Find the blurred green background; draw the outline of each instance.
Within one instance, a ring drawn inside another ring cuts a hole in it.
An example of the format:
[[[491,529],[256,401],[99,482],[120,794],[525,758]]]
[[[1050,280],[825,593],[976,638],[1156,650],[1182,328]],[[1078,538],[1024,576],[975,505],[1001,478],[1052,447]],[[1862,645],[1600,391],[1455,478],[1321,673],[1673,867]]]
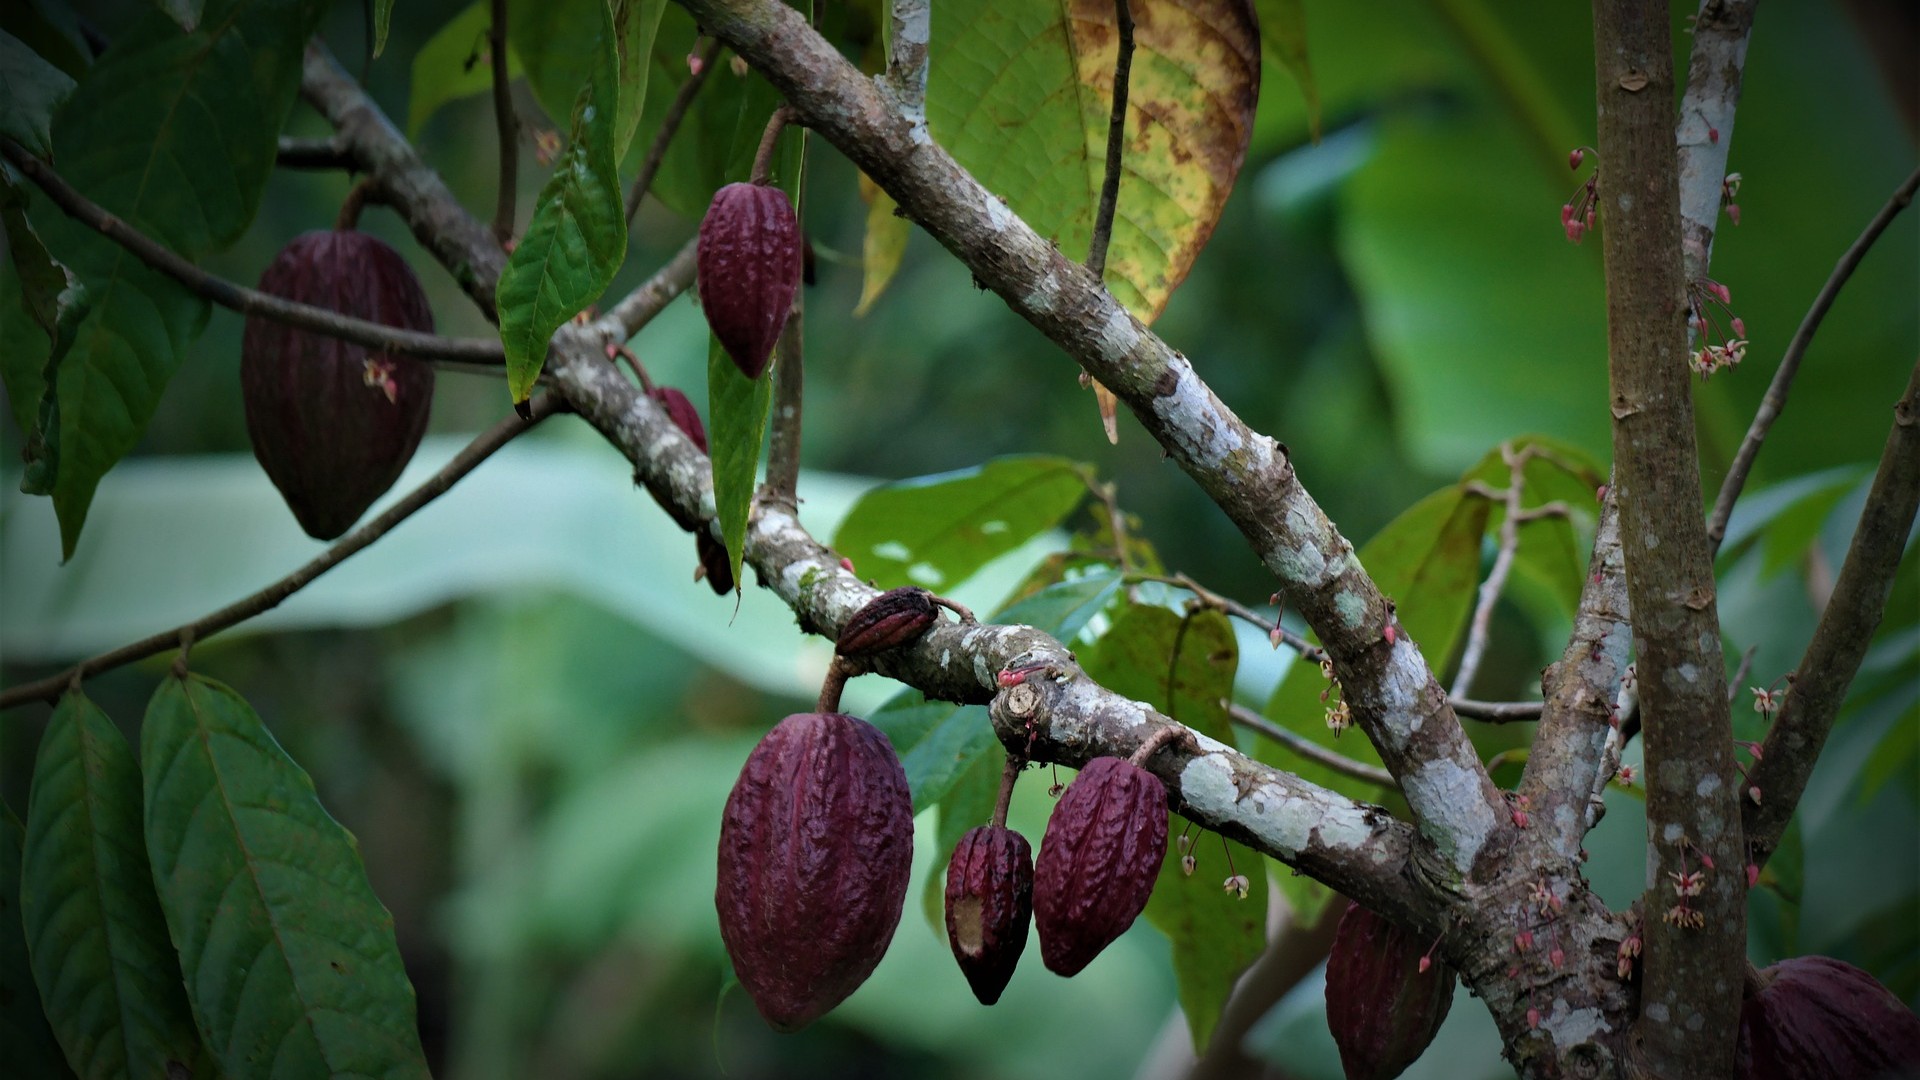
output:
[[[1181,1076],[1189,1060],[1165,941],[1143,923],[1072,982],[1027,962],[994,1010],[973,1002],[937,928],[909,909],[874,980],[801,1036],[772,1035],[726,978],[711,900],[719,809],[749,746],[776,720],[810,702],[829,651],[754,589],[739,609],[692,581],[693,545],[638,491],[617,454],[564,417],[512,447],[415,520],[266,619],[195,649],[195,665],[248,697],[361,842],[374,888],[394,912],[436,1070],[449,1077],[796,1076]],[[1435,0],[1355,4],[1304,4],[1324,134],[1314,143],[1296,81],[1269,64],[1251,153],[1213,241],[1156,326],[1251,425],[1288,443],[1305,484],[1356,544],[1512,436],[1545,433],[1607,458],[1600,245],[1568,246],[1554,215],[1577,184],[1564,153],[1592,139],[1591,27],[1584,9]],[[864,214],[851,165],[813,139],[805,216],[821,265],[807,298],[806,520],[823,539],[866,486],[1018,452],[1090,462],[1171,568],[1252,604],[1272,588],[1242,539],[1127,416],[1112,447],[1072,366],[922,234],[874,310],[856,320]],[[0,678],[20,682],[249,593],[315,553],[248,454],[237,376],[240,318],[218,309],[135,456],[107,477],[75,559],[61,567],[51,510],[0,483]],[[1761,7],[1729,164],[1745,176],[1740,227],[1722,223],[1713,263],[1753,341],[1745,366],[1696,387],[1706,486],[1713,491],[1786,342],[1838,256],[1916,162],[1913,136],[1858,27],[1833,5],[1784,0]],[[1844,549],[1920,333],[1920,232],[1909,215],[1881,240],[1826,320],[1721,558],[1729,658],[1754,648],[1751,684],[1772,684],[1795,664]],[[1755,961],[1819,951],[1867,966],[1911,1003],[1920,998],[1920,578],[1909,558],[1878,643],[1753,915]],[[288,238],[330,223],[349,182],[340,174],[281,171],[248,237],[206,265],[248,283]],[[472,211],[491,212],[495,148],[491,107],[483,94],[452,101],[420,125],[419,146]],[[1476,697],[1528,697],[1567,633],[1562,613],[1519,595],[1502,605]],[[1252,1029],[1245,1046],[1288,1077],[1338,1076],[1313,977]],[[499,379],[442,374],[432,431],[400,491],[505,411]],[[1645,872],[1640,803],[1618,790],[1590,844],[1593,883],[1610,905],[1629,903]],[[406,124],[414,52],[464,6],[403,1],[368,87],[392,118]],[[684,298],[633,343],[652,375],[704,402],[706,328]],[[1464,1000],[1415,1076],[1502,1076],[1490,1021]],[[444,333],[481,336],[491,330],[385,210],[362,220],[415,261]],[[957,594],[992,610],[1043,557],[1096,525],[1087,513],[996,562]],[[46,708],[0,715],[0,797],[21,809]],[[693,233],[693,221],[650,201],[615,293],[642,279]],[[131,731],[160,670],[149,664],[93,679],[93,698]],[[1237,694],[1260,709],[1286,667],[1257,634],[1243,638]],[[326,36],[350,68],[363,53],[359,5],[337,5]],[[1033,782],[1021,786],[1013,823],[1037,842],[1051,799]],[[933,810],[920,817],[914,897],[935,851]],[[80,5],[103,28],[122,24],[130,5]],[[544,174],[523,155],[522,221]],[[853,711],[872,709],[888,688],[855,684]],[[299,105],[291,132],[324,135],[323,121]],[[1762,730],[1743,693],[1735,715],[1747,739]],[[22,434],[6,424],[4,461],[18,462]],[[519,106],[546,125],[523,85]]]

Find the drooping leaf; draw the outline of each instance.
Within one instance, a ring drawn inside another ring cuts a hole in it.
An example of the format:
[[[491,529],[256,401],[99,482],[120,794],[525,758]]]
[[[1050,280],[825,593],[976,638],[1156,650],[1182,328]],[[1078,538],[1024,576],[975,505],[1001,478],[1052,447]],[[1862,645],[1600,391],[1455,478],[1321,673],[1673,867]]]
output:
[[[757,379],[747,379],[716,339],[710,337],[707,371],[710,418],[709,439],[716,510],[738,592],[744,551],[744,541],[759,459],[765,440],[772,398],[772,368]]]
[[[46,387],[58,385],[62,362],[72,350],[78,329],[91,309],[91,298],[84,285],[74,284],[62,292],[49,349],[43,354],[36,348],[29,350],[33,355],[45,355],[44,366],[37,381],[42,390],[23,454],[25,463],[20,488],[26,494],[45,495],[53,493],[62,449],[60,409],[60,395],[45,392]]]
[[[1222,701],[1231,697],[1238,656],[1236,639],[1227,617],[1215,609],[1201,609],[1188,617],[1160,605],[1137,604],[1126,607],[1081,662],[1090,676],[1107,688],[1130,699],[1149,701],[1174,720],[1212,738],[1231,744],[1235,740]]]
[[[198,27],[203,13],[204,0],[156,0],[158,8],[162,11],[185,31],[191,32]],[[389,4],[391,0],[380,0]]]
[[[160,12],[150,12],[118,35],[62,109],[53,128],[55,153],[65,179],[93,200],[190,260],[232,243],[250,224],[274,164],[278,134],[299,84],[303,45],[326,5],[319,0],[211,0],[199,28],[189,34]],[[99,478],[136,443],[178,364],[207,319],[207,304],[83,225],[50,215],[38,222],[47,241],[87,287],[92,304],[51,389],[59,401],[59,466],[51,487],[66,556],[71,556]]]
[[[1086,496],[1085,467],[1061,457],[1016,456],[995,459],[974,468],[891,483],[872,490],[853,508],[837,529],[832,546],[853,560],[860,574],[884,589],[913,583],[935,589],[954,587],[992,560],[1061,522]]]
[[[196,677],[165,679],[148,706],[142,740],[147,850],[199,1029],[223,1074],[231,1080],[275,1076],[350,1075],[399,1078],[427,1076],[416,1025],[414,996],[395,943],[392,917],[369,888],[356,841],[321,806],[310,778],[281,748],[249,705],[225,685]]]
[[[22,433],[30,435],[34,429],[44,386],[42,375],[51,347],[51,338],[41,326],[26,295],[15,260],[10,258],[0,263],[0,339],[8,344],[0,352],[0,379],[4,384],[11,414]]]
[[[0,1048],[4,1046],[9,1066],[24,1076],[64,1080],[73,1076],[48,1024],[33,976],[21,918],[23,827],[10,808],[0,805]]]
[[[552,333],[602,295],[626,254],[626,227],[614,146],[619,80],[619,58],[614,36],[613,12],[607,0],[593,0],[591,15],[599,20],[600,34],[581,45],[592,62],[576,97],[570,141],[539,197],[531,221],[508,260],[495,292],[511,397],[516,406],[527,401],[544,363]]]
[[[63,698],[42,735],[35,766],[23,860],[22,911],[36,979],[50,1021],[74,1071],[83,1078],[132,1077],[141,1080],[169,1080],[171,1068],[202,1076],[208,1068],[149,868],[142,828],[142,784],[134,754],[105,713],[76,691]]]
[[[1104,176],[1117,40],[1114,5],[1103,0],[1042,4],[1010,0],[946,0],[934,5],[927,112],[933,136],[1041,235],[1052,237],[1069,258],[1084,259]],[[1212,233],[1246,154],[1258,90],[1260,45],[1251,0],[1146,0],[1130,5],[1136,29],[1129,87],[1124,167],[1106,272],[1107,286],[1143,322],[1156,318]]]
[[[1302,0],[1258,0],[1256,6],[1259,18],[1263,62],[1271,62],[1283,67],[1299,86],[1305,104],[1311,136],[1317,142],[1320,136],[1321,104],[1308,53],[1306,21]]]
[[[1418,644],[1431,669],[1442,672],[1460,641],[1479,583],[1481,544],[1492,504],[1453,485],[1434,493],[1399,515],[1361,549],[1359,556],[1384,594],[1395,601],[1399,628]],[[1355,760],[1377,766],[1381,761],[1363,732],[1354,727],[1336,736],[1325,723],[1329,702],[1320,696],[1331,686],[1314,664],[1296,662],[1264,709],[1266,716],[1292,731]],[[1256,756],[1311,781],[1363,801],[1377,802],[1385,798],[1382,789],[1303,759],[1263,738],[1256,741]]]
[[[575,114],[581,90],[598,78],[608,49],[618,51],[613,41],[612,0],[509,0],[507,24],[510,49],[524,67],[527,85],[542,108],[556,124]]]
[[[667,0],[616,0],[614,14],[619,67],[619,103],[614,125],[614,156],[617,162],[626,154],[644,110],[649,88],[654,43]]]
[[[12,269],[17,276],[20,303],[50,341],[56,334],[60,295],[68,286],[67,273],[50,254],[27,218],[28,198],[26,190],[15,181],[10,168],[0,165],[0,225],[5,227]]]
[[[408,138],[416,138],[423,125],[445,105],[462,98],[487,92],[491,89],[490,28],[491,21],[488,0],[477,0],[442,26],[416,53],[411,68],[408,126]],[[509,78],[521,77],[524,69],[510,44],[507,52]]]
[[[374,0],[372,36],[372,54],[376,59],[383,52],[388,36],[394,0]]]
[[[907,219],[896,212],[897,207],[892,198],[861,174],[859,182],[861,197],[868,205],[863,243],[863,285],[861,297],[854,311],[855,317],[863,316],[885,290],[901,264],[911,227]]]
[[[76,82],[57,67],[41,57],[17,37],[0,29],[0,134],[13,139],[38,157],[49,160],[53,152],[50,126],[54,114],[75,89]]]

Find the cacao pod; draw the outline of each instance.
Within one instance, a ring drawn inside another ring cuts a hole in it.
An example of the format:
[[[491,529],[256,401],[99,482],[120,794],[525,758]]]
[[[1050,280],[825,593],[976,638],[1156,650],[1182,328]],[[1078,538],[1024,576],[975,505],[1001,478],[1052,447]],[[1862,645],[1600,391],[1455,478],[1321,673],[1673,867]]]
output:
[[[867,603],[848,620],[836,643],[836,652],[848,657],[867,656],[909,643],[923,635],[937,619],[937,609],[926,589],[907,586],[886,591]]]
[[[676,427],[703,453],[707,453],[709,449],[705,428],[698,411],[684,393],[676,388],[657,386],[647,394],[665,410]]]
[[[1737,1073],[1745,1080],[1885,1080],[1920,1076],[1920,1020],[1895,994],[1862,969],[1825,956],[1806,956],[1781,961],[1760,973],[1761,988],[1744,1001],[1737,1047]]]
[[[1425,946],[1401,928],[1359,904],[1350,904],[1338,924],[1326,967],[1327,1019],[1348,1080],[1392,1080],[1418,1059],[1435,1037],[1451,1006],[1456,976],[1446,965],[1436,963],[1423,973],[1420,969]]]
[[[750,379],[757,379],[765,370],[776,342],[787,321],[802,272],[801,240],[797,219],[785,193],[769,185],[738,183],[723,186],[715,195],[700,226],[696,252],[697,284],[702,308],[713,333],[738,367]]]
[[[1030,846],[1022,835],[1005,827],[992,825],[973,828],[957,843],[948,866],[945,896],[945,923],[952,952],[977,999],[985,1006],[997,1002],[1013,974],[1027,941],[1032,910],[1034,875]]]
[[[426,428],[435,379],[431,366],[256,316],[249,316],[243,333],[241,375],[247,427],[255,455],[305,531],[316,539],[331,540],[342,534],[394,483],[413,454]],[[283,248],[264,272],[257,287],[263,292],[394,327],[430,332],[433,317],[421,286],[401,255],[385,243],[360,231],[329,231],[303,233]]]
[[[724,544],[703,531],[695,531],[696,551],[704,572],[704,578],[717,595],[724,596],[732,592],[735,586],[730,553]]]
[[[1077,973],[1126,930],[1146,906],[1165,855],[1169,804],[1163,783],[1152,774],[1120,758],[1100,757],[1088,763],[1057,802],[1049,820],[1035,869],[1034,912],[1045,966],[1064,977]]]
[[[912,805],[904,772],[885,734],[863,720],[837,713],[806,713],[787,716],[753,749],[727,801],[720,834],[716,902],[721,933],[738,978],[767,1022],[779,1031],[798,1031],[837,1005],[865,981],[884,954],[902,914],[912,856]]]

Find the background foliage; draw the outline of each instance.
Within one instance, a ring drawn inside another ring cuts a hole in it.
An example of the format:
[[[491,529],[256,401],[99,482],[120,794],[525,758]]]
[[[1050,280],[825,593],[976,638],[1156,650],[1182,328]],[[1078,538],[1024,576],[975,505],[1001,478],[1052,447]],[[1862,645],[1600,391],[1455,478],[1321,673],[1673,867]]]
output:
[[[748,746],[781,715],[810,700],[828,651],[750,587],[738,612],[691,580],[692,546],[632,485],[617,454],[564,420],[513,446],[404,528],[267,618],[195,650],[194,666],[242,694],[354,837],[418,994],[425,1060],[457,1077],[898,1073],[1020,1077],[1149,1074],[1189,1037],[1176,1012],[1198,948],[1243,956],[1259,922],[1193,940],[1178,893],[1070,984],[1025,963],[996,1010],[974,1004],[937,928],[937,863],[992,796],[999,753],[979,714],[856,682],[849,704],[887,729],[907,760],[917,801],[916,884],[930,919],[909,912],[878,975],[827,1021],[794,1039],[770,1035],[727,981],[710,899],[719,809]],[[1599,246],[1568,247],[1552,215],[1574,185],[1565,150],[1591,140],[1591,45],[1584,13],[1456,0],[1308,3],[1309,83],[1266,69],[1250,149],[1217,231],[1155,324],[1251,424],[1290,443],[1304,479],[1350,537],[1443,673],[1499,520],[1456,486],[1464,475],[1502,482],[1495,444],[1545,432],[1576,462],[1607,457]],[[821,265],[807,298],[808,412],[802,518],[883,585],[923,580],[987,612],[1017,598],[1020,619],[1081,636],[1083,659],[1110,685],[1216,727],[1218,691],[1324,742],[1318,676],[1243,627],[1193,620],[1171,683],[1127,654],[1165,655],[1182,595],[1095,567],[1113,533],[1085,478],[1111,481],[1134,520],[1134,565],[1183,571],[1250,604],[1271,590],[1242,539],[1127,417],[1110,448],[1089,395],[1050,347],[922,236],[909,236],[892,284],[859,316],[871,215],[851,167],[817,143],[807,162],[805,216]],[[21,681],[249,592],[313,552],[247,453],[237,380],[239,319],[130,268],[87,315],[108,329],[131,297],[152,301],[179,335],[142,337],[141,370],[177,369],[128,460],[100,479],[88,447],[62,448],[54,508],[0,483],[0,674]],[[1753,39],[1731,166],[1744,174],[1741,225],[1721,229],[1714,262],[1754,340],[1747,365],[1698,389],[1708,488],[1716,485],[1778,354],[1835,259],[1914,162],[1914,149],[1854,27],[1823,4],[1766,7]],[[1904,220],[1881,241],[1828,318],[1721,555],[1728,649],[1755,650],[1752,683],[1772,683],[1796,661],[1857,514],[1891,399],[1920,339],[1920,242]],[[1908,559],[1877,645],[1753,912],[1755,961],[1820,951],[1864,965],[1913,1003],[1920,998],[1920,573]],[[494,143],[473,7],[401,3],[368,86],[472,209],[491,205]],[[1528,503],[1569,498],[1575,520],[1531,526],[1475,697],[1528,697],[1564,635],[1592,524],[1587,477],[1530,470]],[[348,181],[236,159],[222,184],[258,204],[202,216],[162,205],[135,221],[221,274],[249,282],[288,238],[330,222]],[[614,289],[631,286],[685,242],[713,186],[744,175],[742,108],[767,92],[721,63],[642,212]],[[567,131],[587,54],[565,1],[515,6],[517,101],[539,127]],[[1298,1077],[1338,1075],[1311,979],[1258,1025],[1248,1042]],[[634,343],[653,376],[706,403],[707,330],[691,300],[680,300]],[[1607,903],[1623,906],[1642,885],[1645,830],[1633,792],[1614,791],[1588,870]],[[86,732],[124,731],[123,767],[156,729],[137,724],[164,672],[153,666],[94,679]],[[54,132],[60,168],[87,191],[117,175],[88,140],[119,147],[142,128],[139,115],[94,109]],[[0,715],[0,797],[24,812],[37,757],[62,723],[38,706]],[[660,15],[644,107],[621,175],[630,177],[691,47],[691,21],[670,3]],[[1462,1005],[1423,1064],[1424,1075],[1501,1074],[1491,1025],[1478,1005]],[[493,332],[387,214],[373,209],[363,224],[410,255],[446,334]],[[442,376],[433,430],[470,432],[503,410],[498,379]],[[1042,84],[998,84],[936,55],[930,108],[942,138],[942,107],[971,89],[1019,100]],[[132,261],[36,205],[34,221],[62,259]],[[231,7],[297,42],[318,5],[207,3],[203,27]],[[250,95],[209,95],[212,110],[288,109],[296,51]],[[873,4],[830,5],[821,19],[856,54],[877,51]],[[1038,775],[1019,787],[1011,822],[1037,842],[1051,802]],[[320,26],[349,63],[363,50],[359,7],[337,4]],[[7,304],[9,413],[26,426],[16,373],[38,374]],[[1261,4],[1268,57],[1289,57],[1292,4]],[[79,4],[87,20],[137,36],[141,4]],[[1196,877],[1217,909],[1225,857],[1208,839]],[[84,536],[59,495],[99,478]],[[83,72],[84,49],[46,29],[40,53]],[[0,829],[0,887],[34,830]],[[1523,732],[1469,724],[1486,755],[1524,741]],[[942,484],[894,486],[854,508],[875,482],[973,469]],[[43,4],[10,6],[0,26],[25,38]],[[1278,867],[1275,891],[1297,905],[1323,898]],[[459,444],[430,439],[408,476],[418,479]],[[521,222],[549,174],[526,155]],[[143,153],[221,157],[218,148],[163,147],[148,134]],[[325,123],[295,103],[289,130],[323,135]],[[1087,225],[1068,214],[1059,241],[1076,257]],[[23,428],[7,424],[4,461],[20,461]],[[1761,730],[1741,699],[1742,738]],[[1367,757],[1353,732],[1333,745]]]

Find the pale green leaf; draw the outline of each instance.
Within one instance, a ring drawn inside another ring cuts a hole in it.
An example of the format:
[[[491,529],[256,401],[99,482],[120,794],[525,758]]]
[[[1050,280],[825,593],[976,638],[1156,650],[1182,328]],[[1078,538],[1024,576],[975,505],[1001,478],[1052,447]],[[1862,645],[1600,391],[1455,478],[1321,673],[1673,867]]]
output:
[[[176,1066],[198,1076],[208,1072],[204,1052],[186,998],[181,974],[150,874],[142,827],[142,783],[133,752],[105,713],[75,691],[62,699],[42,736],[35,764],[23,861],[22,910],[35,976],[50,1021],[73,1069],[81,1078],[167,1080]]]
[[[1284,68],[1299,87],[1306,109],[1310,131],[1316,142],[1320,136],[1321,104],[1308,53],[1306,20],[1302,0],[1258,0],[1256,6],[1259,18],[1263,62],[1275,63]]]
[[[708,360],[709,440],[716,511],[731,563],[737,593],[740,586],[745,537],[759,459],[766,435],[772,397],[772,368],[753,381],[745,377],[716,339],[710,339]]]
[[[147,848],[161,902],[185,975],[188,995],[205,1042],[228,1080],[291,1076],[426,1077],[413,993],[395,942],[392,917],[369,888],[357,843],[321,806],[309,776],[287,756],[246,702],[226,686],[198,677],[164,679],[148,707],[142,741]]]
[[[0,30],[0,134],[15,140],[37,157],[51,159],[53,146],[49,128],[54,114],[75,89],[75,81],[10,33]]]
[[[897,203],[862,174],[859,181],[861,197],[868,205],[863,243],[863,292],[853,314],[857,317],[865,315],[894,277],[902,261],[911,228],[910,222],[897,211]]]
[[[416,53],[411,68],[408,120],[408,138],[416,138],[423,125],[447,103],[489,91],[492,83],[489,33],[491,21],[488,0],[477,0],[442,26]],[[510,79],[523,75],[520,61],[510,45],[507,60]]]
[[[1064,458],[1037,456],[1003,457],[966,470],[896,482],[872,490],[856,505],[836,531],[833,546],[854,561],[860,575],[884,589],[913,583],[938,590],[959,583],[996,557],[1062,521],[1086,495],[1085,467]]]
[[[374,57],[379,57],[383,51],[388,37],[394,0],[374,0],[372,36],[372,52]]]
[[[970,172],[1071,259],[1085,258],[1104,175],[1117,42],[1114,4],[1101,0],[1043,4],[1003,0],[944,0],[934,5],[927,110],[932,133]],[[1135,50],[1130,74],[1124,166],[1107,265],[1106,284],[1136,316],[1147,322],[1157,317],[1211,235],[1236,179],[1250,139],[1259,82],[1260,45],[1251,0],[1153,0],[1134,4]]]

